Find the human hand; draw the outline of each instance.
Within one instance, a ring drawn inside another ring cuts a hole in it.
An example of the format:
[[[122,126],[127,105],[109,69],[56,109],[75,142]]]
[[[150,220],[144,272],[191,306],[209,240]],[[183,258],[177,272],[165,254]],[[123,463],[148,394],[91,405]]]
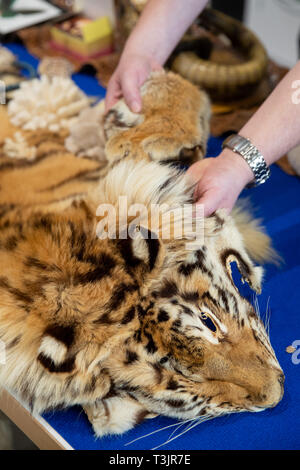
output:
[[[240,193],[247,184],[253,180],[254,176],[250,168],[243,158],[226,149],[216,158],[207,158],[192,165],[187,172],[192,180],[197,183],[194,194],[196,205],[204,204],[204,216],[206,217],[212,214],[218,209],[225,208],[230,212],[234,205]]]
[[[111,78],[108,84],[105,104],[106,112],[123,96],[127,105],[128,105],[133,112],[137,113],[141,111],[142,105],[142,100],[140,94],[140,88],[147,79],[152,71],[158,70],[162,69],[161,65],[151,58],[136,54],[126,54],[126,51],[122,56],[118,66]]]

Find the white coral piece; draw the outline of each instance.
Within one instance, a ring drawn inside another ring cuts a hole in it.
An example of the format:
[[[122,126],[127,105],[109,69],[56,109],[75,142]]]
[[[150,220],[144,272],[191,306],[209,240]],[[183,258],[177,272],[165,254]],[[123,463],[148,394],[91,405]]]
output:
[[[41,79],[37,79],[22,83],[20,88],[13,93],[13,97],[8,106],[8,113],[11,119],[12,124],[25,130],[47,129],[52,132],[57,132],[63,129],[69,129],[80,112],[89,107],[89,101],[87,97],[75,84],[70,78],[60,77],[51,78],[42,75]]]
[[[103,124],[103,120],[105,112],[104,101],[101,101],[98,105],[82,111],[78,118],[70,128],[70,135],[65,141],[65,145],[68,151],[80,157],[92,157],[104,162],[106,158],[104,150],[105,146],[105,138]]]
[[[4,142],[3,150],[5,155],[8,157],[18,159],[25,159],[32,160],[36,159],[37,151],[36,147],[30,147],[23,136],[20,132],[16,132],[13,138],[6,138]]]

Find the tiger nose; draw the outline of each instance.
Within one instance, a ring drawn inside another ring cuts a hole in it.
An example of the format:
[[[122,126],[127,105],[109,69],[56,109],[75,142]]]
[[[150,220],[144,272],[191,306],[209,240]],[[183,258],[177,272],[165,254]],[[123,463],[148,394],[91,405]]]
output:
[[[282,386],[282,388],[285,380],[285,377],[283,373],[280,373],[279,378],[278,376],[278,381]]]
[[[280,372],[276,377],[269,385],[267,393],[265,393],[265,399],[263,405],[267,408],[271,408],[276,406],[281,400],[283,396],[284,390],[284,384],[285,378],[284,374]]]
[[[281,393],[279,401],[282,399],[284,392],[284,387],[285,377],[283,373],[281,373],[278,378],[278,381],[280,385],[281,389]]]

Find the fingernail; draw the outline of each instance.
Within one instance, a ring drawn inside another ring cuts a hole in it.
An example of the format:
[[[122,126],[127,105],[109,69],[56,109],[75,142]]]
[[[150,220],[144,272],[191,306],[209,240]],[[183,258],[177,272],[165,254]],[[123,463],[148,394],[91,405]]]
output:
[[[137,101],[133,101],[131,105],[131,108],[133,112],[137,113],[139,112],[141,108],[140,105]]]

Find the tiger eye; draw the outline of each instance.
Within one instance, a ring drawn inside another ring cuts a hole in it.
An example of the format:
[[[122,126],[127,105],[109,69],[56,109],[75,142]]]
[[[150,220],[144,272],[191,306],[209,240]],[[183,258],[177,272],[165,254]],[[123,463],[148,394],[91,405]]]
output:
[[[215,333],[217,329],[217,328],[211,318],[205,313],[201,312],[200,317],[203,324],[213,332]]]
[[[163,364],[167,362],[168,361],[168,357],[166,355],[164,358],[163,356],[160,360],[160,364]]]

